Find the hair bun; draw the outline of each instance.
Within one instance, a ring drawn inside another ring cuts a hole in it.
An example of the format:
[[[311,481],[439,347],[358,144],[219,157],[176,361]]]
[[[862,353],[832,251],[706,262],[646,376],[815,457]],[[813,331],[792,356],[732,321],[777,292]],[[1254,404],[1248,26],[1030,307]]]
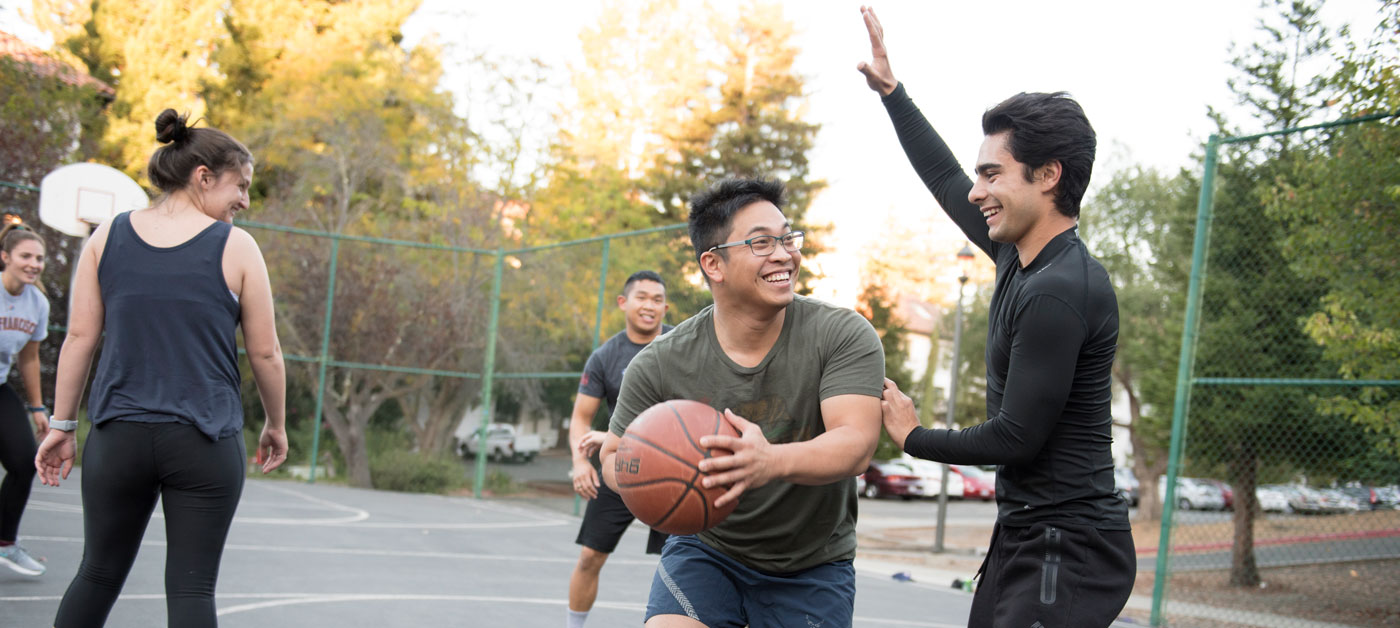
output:
[[[155,122],[157,141],[161,143],[181,143],[189,138],[191,130],[186,123],[189,114],[179,115],[174,109],[168,108],[159,114]]]

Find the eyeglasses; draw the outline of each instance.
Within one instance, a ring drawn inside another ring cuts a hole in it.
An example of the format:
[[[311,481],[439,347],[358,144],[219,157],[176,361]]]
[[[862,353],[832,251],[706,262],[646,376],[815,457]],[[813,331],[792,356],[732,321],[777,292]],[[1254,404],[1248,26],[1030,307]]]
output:
[[[746,240],[720,244],[712,247],[705,252],[711,252],[721,249],[743,245],[747,245],[755,256],[765,257],[775,252],[778,242],[781,241],[783,248],[790,252],[797,252],[803,247],[804,231],[791,231],[781,236],[765,235],[757,236]]]

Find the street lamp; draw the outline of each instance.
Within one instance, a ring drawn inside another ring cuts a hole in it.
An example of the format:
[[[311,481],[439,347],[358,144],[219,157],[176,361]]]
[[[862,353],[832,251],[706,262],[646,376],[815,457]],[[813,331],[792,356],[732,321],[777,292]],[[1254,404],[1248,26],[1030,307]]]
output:
[[[969,277],[968,273],[974,254],[967,242],[957,254],[960,273],[958,298],[955,309],[953,344],[949,380],[946,422],[945,427],[952,429],[955,412],[958,372],[960,364],[960,350],[963,314],[962,309],[963,292]],[[944,539],[945,533],[949,475],[951,471],[948,464],[942,463],[935,544],[933,551],[938,554],[945,551]]]

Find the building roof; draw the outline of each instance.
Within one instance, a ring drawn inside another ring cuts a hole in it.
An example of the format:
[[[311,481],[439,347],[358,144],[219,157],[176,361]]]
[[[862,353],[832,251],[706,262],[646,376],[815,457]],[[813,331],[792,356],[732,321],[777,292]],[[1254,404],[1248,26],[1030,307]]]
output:
[[[935,304],[909,296],[901,296],[898,300],[897,313],[904,325],[905,330],[911,333],[930,337],[936,333],[939,320],[943,314],[943,308]]]
[[[69,85],[80,87],[90,87],[109,99],[115,95],[115,91],[111,86],[25,42],[12,34],[0,30],[0,57],[11,58],[28,65],[40,76],[53,77]]]

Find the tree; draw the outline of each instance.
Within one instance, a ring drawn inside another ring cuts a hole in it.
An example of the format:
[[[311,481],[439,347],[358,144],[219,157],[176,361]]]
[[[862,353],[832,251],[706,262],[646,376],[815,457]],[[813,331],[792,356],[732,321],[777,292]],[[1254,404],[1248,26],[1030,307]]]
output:
[[[51,34],[65,58],[81,62],[92,76],[116,88],[103,131],[99,159],[142,182],[148,159],[154,148],[154,120],[159,112],[168,107],[191,113],[191,120],[197,120],[205,112],[199,96],[201,82],[212,77],[210,54],[220,35],[219,16],[226,3],[214,0],[194,0],[168,5],[156,11],[141,3],[105,2],[77,2],[70,0],[34,0],[33,15],[37,24]]]
[[[1157,492],[1157,479],[1166,472],[1182,322],[1190,264],[1197,184],[1183,173],[1169,178],[1153,170],[1137,167],[1120,171],[1090,199],[1083,213],[1081,233],[1113,281],[1119,308],[1119,339],[1113,371],[1114,381],[1127,397],[1129,416],[1115,423],[1128,429],[1133,452],[1132,467],[1141,484],[1138,520],[1145,521],[1161,519],[1161,505]]]
[[[0,55],[0,132],[0,182],[38,187],[46,175],[60,166],[87,158],[95,153],[105,120],[102,114],[112,95],[110,87],[82,73],[63,61],[34,49],[28,54]],[[47,255],[42,286],[50,303],[51,325],[65,325],[68,308],[68,294],[72,263],[78,257],[82,241],[48,228],[39,220],[37,193],[4,185],[0,190],[0,208],[17,215],[43,238]],[[41,368],[44,390],[51,391],[61,340],[56,333],[50,335],[55,340],[41,345]],[[0,38],[11,37],[0,32]]]
[[[399,29],[418,3],[399,0],[357,3],[242,0],[231,4],[221,23],[226,33],[211,53],[221,73],[203,84],[211,121],[244,140],[258,158],[258,219],[341,234],[381,237],[457,246],[494,247],[503,240],[499,226],[505,204],[473,182],[475,135],[452,112],[452,99],[436,88],[441,73],[433,45],[403,50]],[[330,335],[335,360],[471,372],[480,369],[486,302],[476,296],[488,292],[492,265],[490,256],[346,242],[339,249]],[[477,382],[363,368],[337,368],[329,373],[324,417],[349,468],[352,484],[370,486],[368,427],[371,419],[390,401],[399,401],[421,453],[440,453]],[[318,356],[329,265],[328,242],[271,235],[280,241],[269,259],[279,296],[279,320],[284,343],[294,353]],[[303,374],[314,382],[316,373],[308,368]]]
[[[919,391],[913,389],[912,375],[907,366],[908,354],[904,324],[897,311],[898,301],[890,297],[882,286],[873,283],[865,285],[855,310],[868,319],[879,335],[884,355],[884,376],[893,381],[901,390],[908,391],[917,404],[921,402]],[[899,458],[902,452],[883,430],[874,455],[875,459]]]
[[[1202,294],[1202,312],[1195,373],[1197,377],[1317,378],[1327,376],[1318,349],[1297,322],[1309,314],[1325,289],[1325,280],[1303,277],[1278,260],[1285,259],[1283,223],[1260,211],[1269,188],[1287,180],[1300,161],[1312,157],[1313,137],[1284,136],[1252,145],[1227,145],[1219,172],[1220,188],[1216,195],[1216,213],[1211,234],[1210,267]],[[1251,386],[1196,386],[1191,399],[1191,465],[1223,466],[1236,495],[1230,585],[1252,588],[1260,582],[1254,552],[1255,489],[1260,465],[1290,464],[1303,468],[1316,463],[1318,451],[1338,447],[1335,421],[1322,420],[1301,389]],[[1325,86],[1321,78],[1300,76],[1300,69],[1320,60],[1331,47],[1331,33],[1319,22],[1315,3],[1278,1],[1265,4],[1277,8],[1278,14],[1259,22],[1264,39],[1232,62],[1243,76],[1230,84],[1241,104],[1268,129],[1292,128],[1314,117]],[[1224,118],[1216,116],[1222,132],[1226,132]]]
[[[717,13],[709,15],[709,32],[719,45],[719,57],[705,69],[724,78],[706,89],[708,98],[690,101],[688,118],[677,128],[665,128],[666,153],[642,187],[665,214],[676,220],[684,219],[687,199],[708,184],[726,177],[768,175],[785,181],[789,200],[784,211],[792,222],[799,225],[814,195],[825,185],[822,181],[809,178],[808,154],[819,126],[802,120],[805,99],[803,80],[792,68],[798,50],[791,42],[794,26],[782,16],[781,6],[754,2],[742,9],[737,20]]]
[[[1285,224],[1283,245],[1289,252],[1290,269],[1310,281],[1327,281],[1327,292],[1304,326],[1308,336],[1322,348],[1324,357],[1337,366],[1337,375],[1347,379],[1400,380],[1400,296],[1393,287],[1400,282],[1400,177],[1400,129],[1393,118],[1334,129],[1315,159],[1298,160],[1295,170],[1266,196],[1268,213]],[[1345,116],[1400,111],[1400,63],[1395,52],[1400,44],[1400,4],[1388,3],[1377,36],[1365,49],[1351,49],[1332,84],[1339,90]],[[1400,397],[1393,388],[1366,387],[1341,394],[1319,394],[1317,403],[1324,414],[1348,418],[1375,435],[1376,444],[1393,456],[1400,456]]]

